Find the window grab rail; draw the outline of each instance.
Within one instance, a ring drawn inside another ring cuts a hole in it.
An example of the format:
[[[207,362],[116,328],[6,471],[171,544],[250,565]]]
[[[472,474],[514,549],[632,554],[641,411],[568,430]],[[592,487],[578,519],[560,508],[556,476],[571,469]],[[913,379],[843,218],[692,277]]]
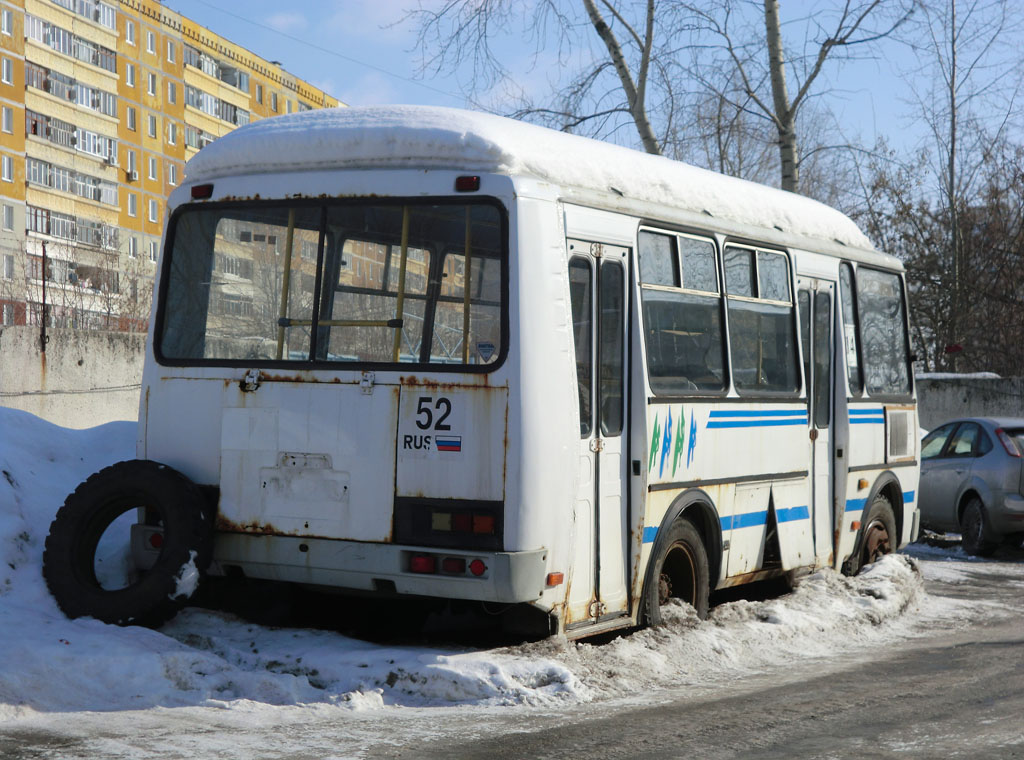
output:
[[[279,312],[276,355],[276,360],[281,360],[283,356],[283,348],[285,329],[290,324],[285,324],[288,304],[294,234],[295,212],[293,207],[289,211],[284,268],[282,280],[282,287],[281,302]]]
[[[399,324],[395,329],[393,348],[393,362],[398,363],[400,356],[402,329],[401,323],[404,316],[404,295],[408,253],[408,246],[410,215],[410,210],[409,206],[403,206],[403,213],[401,239],[401,255],[396,310],[396,320]]]
[[[467,205],[465,211],[464,271],[463,324],[462,364],[469,364],[469,340],[470,318],[470,292],[472,268],[471,263],[471,207]]]
[[[340,327],[385,327],[399,329],[404,327],[404,319],[395,319],[383,320],[326,320],[322,319],[317,321],[317,326]],[[308,319],[296,319],[282,316],[278,321],[279,329],[297,326],[312,326],[313,321]]]

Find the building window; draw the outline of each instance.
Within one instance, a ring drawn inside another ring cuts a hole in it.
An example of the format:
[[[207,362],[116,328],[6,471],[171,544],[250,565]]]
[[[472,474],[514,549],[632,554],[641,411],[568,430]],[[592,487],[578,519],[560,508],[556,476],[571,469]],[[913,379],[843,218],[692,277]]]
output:
[[[4,254],[3,259],[3,278],[9,280],[14,279],[14,256],[11,254]]]
[[[6,58],[2,58],[2,70],[0,70],[0,78],[4,84],[13,84],[13,64],[12,60],[5,57]]]
[[[8,133],[13,133],[13,110],[6,106],[2,106],[2,131]]]
[[[128,255],[132,258],[136,258],[138,253],[138,238],[133,236],[128,238]]]
[[[0,179],[7,182],[13,182],[13,158],[5,155],[0,162]]]
[[[128,215],[132,217],[137,217],[137,195],[130,193],[128,196]]]
[[[176,145],[177,139],[177,125],[174,123],[170,123],[168,126],[168,143],[171,145]]]
[[[14,306],[11,304],[4,304],[2,314],[3,324],[8,325],[14,325]]]
[[[126,24],[125,31],[126,42],[131,45],[135,45],[135,23],[130,20],[126,20]]]
[[[157,159],[154,157],[149,157],[148,162],[148,177],[151,181],[157,179]]]
[[[259,104],[263,104],[263,86],[260,84],[256,84],[256,100]]]
[[[148,202],[148,218],[150,222],[158,222],[158,205],[156,200],[150,199]]]
[[[5,9],[0,14],[0,32],[5,35],[10,36],[12,35],[13,22],[12,21],[12,11]]]
[[[126,67],[125,78],[127,86],[131,87],[135,87],[136,83],[136,73],[135,66],[131,63],[126,63]]]
[[[278,110],[278,97],[276,93],[271,93],[271,110],[276,113]]]
[[[127,153],[127,163],[126,170],[129,175],[133,175],[136,170],[136,155],[135,151],[128,150]]]
[[[155,54],[156,49],[155,44],[155,37],[154,33],[150,31],[151,32],[147,32],[147,44],[146,48],[148,53]]]
[[[176,104],[176,83],[172,82],[168,82],[168,102],[172,104]]]
[[[2,208],[2,228],[6,231],[12,231],[14,226],[14,207],[8,204],[4,204]]]
[[[155,115],[151,114],[148,117],[148,133],[149,137],[155,138],[157,135],[157,120]]]
[[[157,84],[156,75],[153,73],[148,73],[147,78],[147,94],[152,95],[156,95],[156,88]]]
[[[151,262],[156,262],[158,255],[158,245],[157,241],[150,241],[148,245],[149,245],[149,258]]]
[[[175,46],[172,41],[168,40],[167,43],[167,61],[171,63],[175,63],[176,57]]]
[[[132,131],[137,130],[137,118],[136,109],[131,106],[126,106],[126,114],[127,128]]]
[[[177,166],[174,164],[169,164],[168,169],[168,183],[173,186],[177,186]]]

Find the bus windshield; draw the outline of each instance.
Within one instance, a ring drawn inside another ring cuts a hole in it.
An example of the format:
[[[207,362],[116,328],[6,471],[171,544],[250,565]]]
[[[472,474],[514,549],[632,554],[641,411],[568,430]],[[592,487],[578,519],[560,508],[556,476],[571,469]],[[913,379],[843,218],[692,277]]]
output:
[[[434,199],[429,202],[251,202],[186,206],[171,218],[157,331],[157,356],[165,363],[257,363],[261,362],[395,364],[435,364],[487,368],[499,362],[505,342],[503,307],[506,265],[505,213],[493,202],[449,203]]]

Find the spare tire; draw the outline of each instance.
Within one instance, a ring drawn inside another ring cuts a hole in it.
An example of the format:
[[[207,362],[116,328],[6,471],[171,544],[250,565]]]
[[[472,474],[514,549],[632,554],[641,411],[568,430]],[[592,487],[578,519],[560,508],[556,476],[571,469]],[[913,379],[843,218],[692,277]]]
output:
[[[90,616],[112,624],[158,626],[170,619],[189,599],[200,574],[208,566],[213,552],[213,511],[196,485],[178,471],[154,461],[132,460],[114,464],[89,477],[69,495],[50,526],[43,557],[43,574],[49,589],[63,612],[70,618]],[[134,571],[116,589],[97,578],[97,560],[101,539],[121,516],[141,508],[144,523],[160,536],[151,540],[153,560],[146,569],[131,564],[132,548],[121,541],[118,549]]]

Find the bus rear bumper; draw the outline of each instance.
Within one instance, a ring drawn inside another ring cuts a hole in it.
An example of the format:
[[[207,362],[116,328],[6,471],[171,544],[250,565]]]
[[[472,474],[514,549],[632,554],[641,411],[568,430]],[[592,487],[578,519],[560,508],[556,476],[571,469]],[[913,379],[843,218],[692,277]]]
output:
[[[545,589],[547,549],[516,552],[496,552],[457,550],[317,538],[218,532],[210,572],[219,575],[241,571],[248,577],[384,593],[393,593],[503,603],[535,602]],[[413,556],[434,558],[435,572],[412,572],[409,562]],[[465,565],[462,572],[444,572],[444,559],[457,560],[448,565]],[[482,574],[474,576],[470,565],[479,559],[483,566]]]

